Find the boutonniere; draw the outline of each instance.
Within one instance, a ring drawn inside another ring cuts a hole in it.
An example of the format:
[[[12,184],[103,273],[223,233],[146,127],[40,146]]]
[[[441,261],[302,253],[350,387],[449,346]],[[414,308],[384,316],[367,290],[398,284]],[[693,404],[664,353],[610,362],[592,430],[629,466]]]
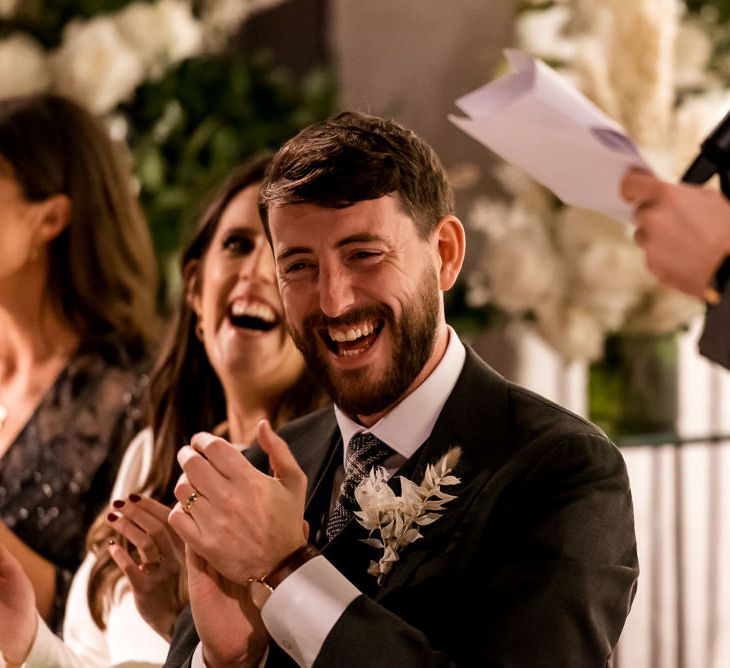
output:
[[[422,537],[420,527],[428,525],[439,519],[446,503],[457,497],[443,492],[442,487],[458,484],[461,479],[450,474],[460,458],[461,451],[460,447],[453,447],[435,464],[427,466],[420,486],[400,475],[401,494],[397,495],[387,483],[387,471],[382,467],[373,468],[368,476],[360,482],[354,493],[361,510],[355,512],[356,519],[369,533],[369,537],[361,541],[371,546],[383,550],[383,555],[378,562],[372,561],[367,572],[376,577],[380,587],[398,558],[400,549]]]

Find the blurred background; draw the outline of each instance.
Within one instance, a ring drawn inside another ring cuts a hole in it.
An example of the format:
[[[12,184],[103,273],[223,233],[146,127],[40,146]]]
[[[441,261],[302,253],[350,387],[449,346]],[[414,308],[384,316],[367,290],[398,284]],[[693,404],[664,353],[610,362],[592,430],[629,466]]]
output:
[[[76,99],[104,119],[112,136],[127,147],[136,185],[154,237],[162,275],[158,302],[163,313],[179,290],[177,257],[205,196],[233,166],[267,148],[274,148],[307,124],[348,108],[391,117],[413,128],[435,147],[450,175],[457,194],[457,212],[467,226],[468,256],[460,282],[448,296],[449,321],[497,370],[602,425],[623,450],[632,479],[642,572],[639,591],[614,663],[625,666],[730,666],[730,491],[730,383],[725,372],[701,359],[695,351],[704,306],[655,283],[626,226],[597,214],[564,206],[520,171],[500,161],[446,120],[458,97],[509,72],[501,51],[508,47],[526,50],[554,67],[629,132],[657,173],[676,180],[697,152],[700,142],[730,107],[730,0],[450,0],[155,0],[0,0],[0,96],[51,90]]]

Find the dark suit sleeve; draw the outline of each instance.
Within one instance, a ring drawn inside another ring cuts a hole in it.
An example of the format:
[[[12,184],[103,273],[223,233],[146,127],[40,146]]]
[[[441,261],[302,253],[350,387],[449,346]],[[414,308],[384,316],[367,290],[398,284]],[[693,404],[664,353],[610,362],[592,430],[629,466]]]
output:
[[[730,281],[726,281],[721,300],[717,305],[708,307],[706,315],[704,329],[699,341],[699,350],[701,354],[711,361],[719,364],[726,368],[730,369]]]
[[[198,644],[199,640],[194,624],[190,607],[188,604],[180,614],[177,619],[174,626],[170,649],[163,668],[189,668],[194,651]]]
[[[394,592],[388,603],[390,611],[366,596],[359,597],[347,609],[327,637],[315,664],[318,668],[341,666],[344,656],[349,667],[472,666],[576,667],[605,666],[617,641],[633,597],[638,570],[628,478],[620,453],[605,438],[589,433],[545,449],[540,457],[527,448],[494,474],[474,496],[459,525],[452,532],[447,545],[421,564],[402,592]]]

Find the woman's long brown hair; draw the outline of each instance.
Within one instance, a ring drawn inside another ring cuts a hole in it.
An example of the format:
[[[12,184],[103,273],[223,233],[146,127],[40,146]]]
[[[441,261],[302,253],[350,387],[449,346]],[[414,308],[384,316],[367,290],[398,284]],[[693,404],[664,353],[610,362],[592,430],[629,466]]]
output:
[[[0,159],[6,163],[28,201],[39,202],[58,194],[65,194],[71,201],[70,221],[66,228],[48,244],[49,258],[48,288],[53,307],[75,330],[83,345],[119,344],[133,352],[142,352],[147,342],[155,336],[154,306],[156,283],[156,265],[149,229],[133,190],[128,162],[101,122],[77,104],[55,95],[44,94],[0,99]]]
[[[175,454],[197,432],[211,429],[226,419],[226,404],[222,386],[209,362],[202,343],[195,334],[196,316],[182,294],[155,367],[150,375],[149,398],[149,416],[154,438],[154,450],[151,469],[139,491],[168,505],[174,501],[173,488],[181,472]],[[236,195],[248,186],[260,182],[269,161],[268,156],[241,167],[230,176],[213,197],[203,214],[194,237],[184,251],[181,262],[182,275],[186,276],[192,263],[205,257],[225,208]],[[90,576],[87,597],[92,617],[98,626],[103,629],[113,589],[122,574],[105,548],[110,537],[121,542],[121,537],[105,522],[107,510],[97,518],[89,533],[88,546],[98,555]],[[305,368],[298,381],[281,396],[270,418],[275,427],[324,405],[327,400],[322,389]],[[180,591],[185,589],[181,580]]]

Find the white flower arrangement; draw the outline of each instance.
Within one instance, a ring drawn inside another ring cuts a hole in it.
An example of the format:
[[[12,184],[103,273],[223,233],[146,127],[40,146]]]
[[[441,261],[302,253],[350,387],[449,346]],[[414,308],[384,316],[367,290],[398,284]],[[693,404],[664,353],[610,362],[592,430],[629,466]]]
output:
[[[440,518],[445,504],[457,497],[442,491],[442,487],[458,484],[460,479],[450,474],[458,462],[462,450],[458,447],[453,447],[435,464],[427,466],[420,486],[400,475],[401,495],[397,495],[387,483],[387,471],[381,467],[373,468],[368,476],[360,482],[355,491],[355,498],[362,510],[354,512],[358,522],[370,532],[368,538],[361,541],[375,548],[383,550],[383,556],[377,561],[371,561],[368,573],[376,577],[378,585],[382,586],[385,578],[399,558],[399,550],[421,538],[420,528],[434,522]],[[378,537],[372,537],[377,531]]]
[[[248,14],[278,3],[282,0],[207,0],[201,4],[189,0],[158,0],[154,3],[132,2],[119,10],[82,20],[73,19],[65,26],[62,42],[57,48],[47,52],[38,42],[22,32],[16,32],[0,40],[0,97],[50,91],[69,97],[96,113],[109,114],[119,104],[128,100],[136,88],[147,81],[158,79],[170,68],[185,59],[219,51],[225,47],[227,40]],[[7,19],[20,10],[20,3],[9,0],[0,0],[0,17]],[[193,13],[193,4],[201,8]]]
[[[11,35],[5,39],[0,40],[0,97],[5,97],[38,93],[47,90],[50,86],[52,77],[48,59],[42,47],[36,40],[25,34],[20,33]]]
[[[560,205],[553,195],[511,165],[502,165],[495,173],[509,202],[477,201],[467,218],[469,228],[485,238],[483,255],[467,279],[467,302],[475,308],[491,303],[511,316],[531,320],[536,331],[566,359],[597,360],[602,356],[605,336],[616,331],[657,334],[682,328],[703,312],[701,303],[660,286],[646,268],[642,252],[634,243],[629,227],[595,213]],[[563,0],[559,2],[528,4],[516,21],[517,47],[543,58],[578,85],[585,95],[625,127],[659,175],[677,180],[698,151],[700,142],[730,108],[730,93],[721,86],[717,76],[707,69],[713,46],[705,26],[684,12],[680,0]]]

